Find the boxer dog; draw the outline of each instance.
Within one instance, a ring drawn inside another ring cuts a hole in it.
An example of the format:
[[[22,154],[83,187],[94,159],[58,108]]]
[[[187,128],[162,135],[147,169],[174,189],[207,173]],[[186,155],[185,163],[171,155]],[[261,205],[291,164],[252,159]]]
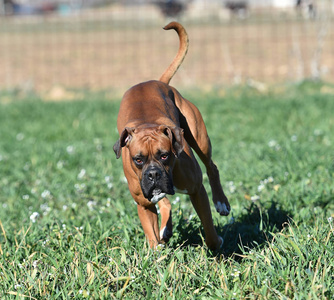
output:
[[[163,28],[167,30],[174,29],[178,34],[180,43],[178,52],[170,65],[162,75],[159,81],[154,80],[141,83],[130,88],[123,97],[120,106],[117,123],[119,138],[113,148],[117,158],[122,155],[124,174],[127,179],[130,192],[136,203],[139,217],[146,237],[151,247],[153,248],[168,241],[172,235],[172,221],[171,204],[165,195],[173,195],[177,192],[188,194],[204,228],[206,245],[212,250],[219,250],[223,243],[223,239],[217,235],[213,222],[207,193],[203,185],[201,169],[193,153],[193,149],[205,165],[211,188],[215,207],[219,215],[228,215],[230,211],[230,205],[223,191],[220,181],[218,170],[211,157],[212,152],[211,145],[204,122],[200,113],[196,106],[182,97],[178,91],[169,85],[171,79],[181,64],[188,50],[188,36],[182,25],[176,22],[172,22]],[[156,203],[159,207],[161,216],[161,224],[159,229]]]

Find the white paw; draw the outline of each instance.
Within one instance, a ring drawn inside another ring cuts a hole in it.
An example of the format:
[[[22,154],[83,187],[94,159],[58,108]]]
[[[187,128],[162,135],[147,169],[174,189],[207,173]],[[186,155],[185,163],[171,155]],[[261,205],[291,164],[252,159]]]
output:
[[[230,212],[230,211],[227,207],[225,203],[219,202],[218,201],[215,205],[215,207],[218,213],[222,215],[226,215],[225,216],[229,214]]]
[[[166,226],[164,227],[160,230],[160,239],[166,241],[167,239],[168,241],[171,236],[171,233]]]

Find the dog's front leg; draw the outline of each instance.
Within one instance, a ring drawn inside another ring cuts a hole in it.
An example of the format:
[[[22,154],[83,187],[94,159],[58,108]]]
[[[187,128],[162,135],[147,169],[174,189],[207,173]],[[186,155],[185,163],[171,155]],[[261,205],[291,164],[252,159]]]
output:
[[[161,216],[160,237],[160,241],[164,243],[168,242],[172,235],[172,218],[171,203],[166,197],[164,198],[158,202],[159,207]]]
[[[146,238],[149,243],[150,247],[152,248],[156,247],[159,243],[159,234],[158,217],[156,208],[154,204],[151,205],[146,207],[143,206],[138,204],[137,207],[138,214],[145,234]]]

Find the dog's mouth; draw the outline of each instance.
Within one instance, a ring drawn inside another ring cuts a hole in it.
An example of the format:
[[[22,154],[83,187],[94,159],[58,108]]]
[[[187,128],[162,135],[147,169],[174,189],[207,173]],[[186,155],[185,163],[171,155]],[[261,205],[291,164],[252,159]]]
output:
[[[166,196],[166,193],[161,190],[162,189],[157,188],[152,191],[152,197],[149,199],[151,203],[155,204],[160,201],[160,200]]]

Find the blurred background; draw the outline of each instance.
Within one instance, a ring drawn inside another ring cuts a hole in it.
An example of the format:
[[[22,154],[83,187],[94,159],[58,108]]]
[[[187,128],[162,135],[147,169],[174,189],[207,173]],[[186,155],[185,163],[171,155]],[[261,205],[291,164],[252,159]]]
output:
[[[172,20],[177,20],[185,26],[190,38],[190,47],[186,59],[171,83],[179,89],[183,87],[198,87],[202,88],[238,84],[249,84],[261,90],[272,84],[301,81],[305,79],[322,80],[334,82],[334,36],[333,32],[334,0],[164,0],[0,0],[0,90],[14,90],[39,92],[54,98],[71,97],[63,91],[71,89],[108,90],[123,90],[139,82],[152,79],[158,79],[175,55],[178,48],[178,39],[175,31],[165,31],[161,28]]]

